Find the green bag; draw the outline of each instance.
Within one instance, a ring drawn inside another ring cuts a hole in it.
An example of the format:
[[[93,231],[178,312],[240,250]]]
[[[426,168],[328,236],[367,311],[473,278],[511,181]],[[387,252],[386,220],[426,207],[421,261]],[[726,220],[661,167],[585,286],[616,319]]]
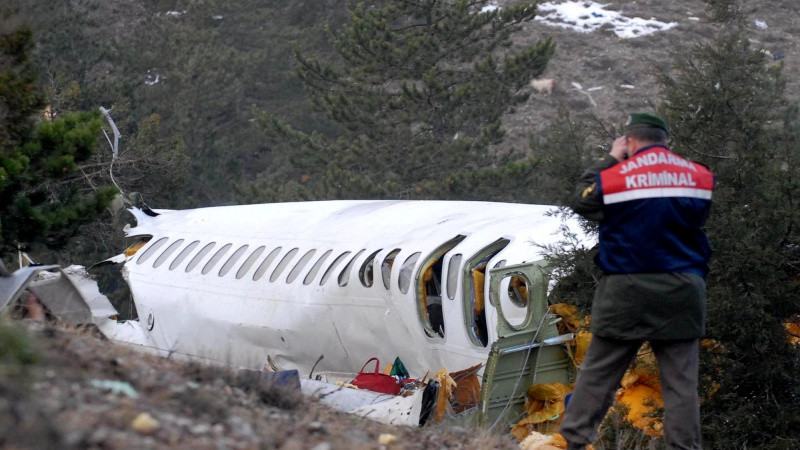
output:
[[[407,370],[399,357],[396,357],[391,370],[390,375],[394,376],[398,376],[402,379],[403,378],[409,378],[410,376]]]

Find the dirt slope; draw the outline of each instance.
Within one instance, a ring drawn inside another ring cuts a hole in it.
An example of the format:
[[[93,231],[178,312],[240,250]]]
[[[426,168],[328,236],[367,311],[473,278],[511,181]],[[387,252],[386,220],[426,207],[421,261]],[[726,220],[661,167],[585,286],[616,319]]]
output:
[[[0,363],[0,448],[209,448],[330,449],[468,449],[477,448],[514,449],[518,446],[511,436],[488,437],[479,432],[458,428],[434,427],[430,428],[394,427],[334,411],[296,393],[242,380],[226,369],[182,362],[139,353],[85,332],[34,325],[30,333],[43,358],[26,373],[10,377],[7,365]],[[397,440],[384,446],[378,441],[383,433],[393,435]]]

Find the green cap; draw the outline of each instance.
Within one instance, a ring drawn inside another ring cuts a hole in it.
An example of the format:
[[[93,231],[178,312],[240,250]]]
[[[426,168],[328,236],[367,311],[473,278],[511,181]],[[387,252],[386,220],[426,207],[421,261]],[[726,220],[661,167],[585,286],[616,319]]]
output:
[[[645,112],[637,112],[629,115],[626,125],[626,130],[642,125],[655,127],[663,129],[667,134],[669,131],[666,122],[660,117],[654,114]]]

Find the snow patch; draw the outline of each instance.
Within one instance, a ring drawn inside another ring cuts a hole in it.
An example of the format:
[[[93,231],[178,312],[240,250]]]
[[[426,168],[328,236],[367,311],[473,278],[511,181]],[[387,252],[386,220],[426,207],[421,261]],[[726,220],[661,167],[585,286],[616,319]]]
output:
[[[160,75],[151,71],[152,70],[148,70],[146,75],[145,78],[144,84],[150,86],[157,85],[160,81]]]
[[[536,20],[546,25],[558,27],[586,33],[594,31],[605,25],[610,25],[617,36],[623,38],[631,38],[640,37],[660,31],[664,31],[677,26],[676,22],[667,23],[658,21],[654,19],[645,19],[637,17],[631,18],[625,16],[618,12],[604,9],[608,6],[589,1],[567,1],[562,3],[550,2],[538,4],[539,11],[546,14],[536,17]]]

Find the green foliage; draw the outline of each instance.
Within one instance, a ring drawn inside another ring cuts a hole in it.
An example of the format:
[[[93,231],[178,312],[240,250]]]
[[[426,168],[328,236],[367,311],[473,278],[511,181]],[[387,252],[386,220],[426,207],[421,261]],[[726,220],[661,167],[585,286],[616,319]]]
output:
[[[461,198],[473,192],[453,191],[464,183],[489,177],[491,168],[509,163],[491,149],[504,138],[500,117],[513,105],[526,99],[519,91],[529,80],[541,74],[554,50],[554,43],[548,39],[518,50],[504,49],[517,25],[533,20],[537,11],[534,4],[519,4],[496,11],[480,13],[487,1],[427,1],[417,2],[390,1],[356,5],[350,12],[350,22],[339,31],[330,33],[339,60],[331,62],[297,52],[298,73],[313,104],[341,127],[338,134],[301,131],[265,112],[260,119],[275,146],[277,162],[287,165],[282,171],[275,170],[244,191],[256,199],[279,200],[345,197],[352,198],[392,197],[397,198]],[[499,172],[521,170],[510,165]]]
[[[17,244],[41,242],[49,246],[59,246],[76,231],[78,226],[89,221],[100,213],[114,196],[115,190],[111,188],[99,188],[83,193],[76,182],[79,177],[79,164],[87,160],[93,152],[101,126],[99,115],[88,113],[68,113],[50,122],[42,121],[33,129],[42,102],[36,83],[36,77],[27,55],[32,43],[31,30],[22,28],[0,33],[0,110],[9,112],[0,116],[3,131],[0,143],[0,237],[0,252],[15,249]],[[9,27],[9,22],[3,21],[3,28]]]
[[[129,106],[125,101],[113,105],[112,114],[119,129],[128,131],[121,138],[118,156],[112,161],[112,154],[110,150],[95,152],[90,160],[82,166],[86,182],[92,185],[111,185],[110,170],[114,176],[114,181],[125,190],[125,195],[133,204],[170,205],[179,202],[185,179],[189,169],[189,160],[183,140],[176,136],[164,137],[160,115],[154,114],[136,124],[129,119]],[[80,264],[88,266],[119,252],[131,244],[122,231],[131,218],[125,211],[122,196],[117,196],[111,204],[111,214],[103,214],[81,228],[81,232],[70,238],[64,246],[56,250],[37,247],[35,253],[39,260],[65,265]],[[119,267],[110,265],[93,269],[92,274],[97,280],[103,292],[107,296],[123,318],[135,318],[129,292],[119,272]]]
[[[37,363],[41,357],[31,338],[23,329],[16,325],[8,322],[5,317],[0,317],[0,380],[7,377],[20,375],[25,373],[26,368]]]
[[[32,32],[29,28],[16,26],[10,19],[0,16],[0,119],[4,125],[0,129],[0,158],[5,170],[9,171],[9,166],[25,165],[18,155],[9,155],[11,148],[20,145],[22,139],[33,127],[32,117],[42,105],[41,96],[36,88],[37,75],[29,60],[29,53],[32,47]],[[0,189],[7,181],[0,172]],[[13,176],[14,172],[5,174]]]
[[[800,313],[798,285],[800,249],[798,197],[800,174],[797,146],[800,127],[796,106],[786,106],[784,99],[784,83],[779,65],[770,65],[760,50],[750,46],[742,13],[734,0],[708,2],[720,22],[719,30],[710,46],[699,46],[677,56],[675,76],[661,75],[664,88],[663,113],[672,127],[675,149],[711,167],[716,177],[713,212],[707,226],[714,253],[708,284],[708,336],[721,344],[705,354],[701,368],[708,400],[703,405],[704,437],[708,448],[796,448],[800,443],[800,418],[792,411],[800,398],[800,363],[797,350],[788,343],[784,322]]]
[[[653,450],[666,448],[663,439],[650,437],[644,433],[641,429],[635,427],[628,419],[629,408],[623,403],[616,403],[610,410],[598,430],[598,440],[594,443],[595,449],[649,449]]]
[[[161,207],[181,207],[230,203],[234,201],[232,185],[243,179],[251,179],[273,165],[270,145],[264,142],[263,133],[252,124],[252,105],[258,103],[261,107],[302,127],[317,126],[327,131],[326,121],[306,104],[302,87],[292,68],[292,47],[327,55],[328,50],[323,25],[329,22],[334,30],[344,15],[343,1],[321,0],[311,3],[288,0],[258,1],[166,0],[126,3],[123,12],[117,2],[11,0],[10,5],[37,33],[34,55],[40,65],[48,101],[56,115],[75,109],[93,110],[100,106],[118,105],[127,102],[128,127],[119,126],[126,143],[139,132],[136,126],[156,114],[160,119],[154,139],[172,141],[178,136],[189,158],[184,179],[170,203],[159,203],[160,198],[148,197],[141,191],[150,205]],[[118,122],[124,117],[116,108],[113,115]]]
[[[49,246],[57,247],[76,232],[79,226],[90,221],[104,210],[116,193],[116,189],[107,187],[98,188],[89,192],[82,190],[77,182],[80,178],[79,165],[92,155],[101,125],[97,114],[81,113],[68,113],[50,123],[44,122],[21,148],[10,149],[7,159],[25,162],[7,171],[10,175],[7,182],[0,191],[0,219],[2,223],[2,250],[12,250],[19,243],[41,242]]]

